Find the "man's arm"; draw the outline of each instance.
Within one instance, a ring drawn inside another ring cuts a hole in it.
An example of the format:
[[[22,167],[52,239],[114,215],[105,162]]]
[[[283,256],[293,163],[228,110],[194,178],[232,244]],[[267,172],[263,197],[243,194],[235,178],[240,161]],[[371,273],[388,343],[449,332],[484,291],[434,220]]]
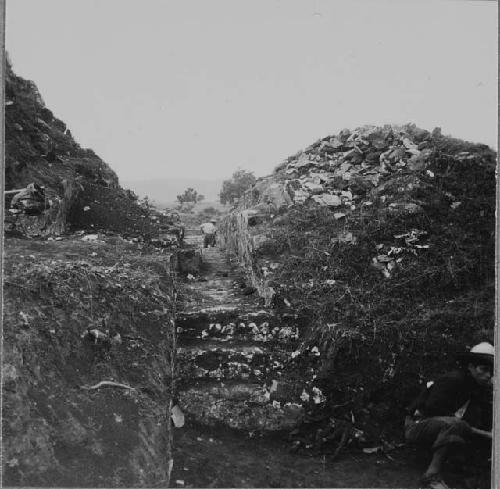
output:
[[[487,438],[492,439],[492,432],[479,429],[472,426],[470,426],[470,428],[472,432],[473,433]]]
[[[456,409],[456,403],[455,399],[460,396],[460,393],[462,385],[461,379],[456,377],[453,375],[444,375],[437,378],[433,384],[429,389],[428,394],[421,408],[425,416],[442,416],[453,415]]]

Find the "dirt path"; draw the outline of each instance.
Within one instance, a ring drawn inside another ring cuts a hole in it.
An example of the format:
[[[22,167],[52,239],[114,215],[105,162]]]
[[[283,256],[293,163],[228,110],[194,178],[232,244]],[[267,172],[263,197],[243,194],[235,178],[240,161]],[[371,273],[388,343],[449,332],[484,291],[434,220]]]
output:
[[[419,471],[415,464],[408,465],[408,459],[413,455],[404,449],[390,454],[392,460],[382,455],[348,454],[333,462],[329,457],[315,457],[305,454],[297,454],[289,452],[289,444],[279,438],[263,437],[251,438],[243,434],[220,429],[212,429],[196,425],[189,425],[174,431],[174,466],[171,482],[171,487],[345,487],[399,487],[414,488],[418,487]]]
[[[294,350],[298,341],[293,323],[278,326],[272,311],[265,308],[256,294],[244,294],[242,271],[228,261],[219,248],[202,249],[203,267],[201,273],[184,284],[183,298],[178,316],[178,360],[180,367],[179,403],[186,416],[186,424],[174,432],[174,464],[171,487],[418,487],[420,469],[410,462],[412,455],[408,449],[395,450],[390,456],[347,453],[333,463],[330,456],[314,456],[304,453],[292,453],[283,433],[295,423],[298,413],[283,407],[275,391],[271,396],[267,388],[269,379],[277,375],[277,366],[282,366],[284,357]],[[185,242],[188,247],[201,248],[201,236],[195,228],[186,230]]]

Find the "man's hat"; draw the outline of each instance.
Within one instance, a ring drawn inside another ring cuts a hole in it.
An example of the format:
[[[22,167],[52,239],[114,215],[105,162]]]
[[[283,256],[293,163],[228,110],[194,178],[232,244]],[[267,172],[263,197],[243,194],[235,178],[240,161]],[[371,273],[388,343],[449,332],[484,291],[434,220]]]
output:
[[[494,361],[494,355],[495,351],[494,346],[487,342],[482,342],[472,347],[468,352],[460,354],[457,357],[458,360],[463,363],[472,362],[476,363],[478,362],[483,362],[488,365],[493,365]]]
[[[216,219],[211,219],[210,222],[215,223],[217,222]]]

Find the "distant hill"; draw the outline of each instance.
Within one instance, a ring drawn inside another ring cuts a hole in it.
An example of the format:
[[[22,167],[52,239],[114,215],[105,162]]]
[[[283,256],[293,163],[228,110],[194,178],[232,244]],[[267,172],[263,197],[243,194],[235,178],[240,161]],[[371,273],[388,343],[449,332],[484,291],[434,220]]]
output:
[[[207,179],[183,177],[178,177],[174,178],[152,178],[141,180],[121,180],[122,186],[131,190],[141,197],[147,196],[156,202],[168,204],[176,201],[176,197],[190,187],[194,188],[198,193],[204,195],[206,201],[217,201],[219,192],[222,185],[222,179],[213,180]]]

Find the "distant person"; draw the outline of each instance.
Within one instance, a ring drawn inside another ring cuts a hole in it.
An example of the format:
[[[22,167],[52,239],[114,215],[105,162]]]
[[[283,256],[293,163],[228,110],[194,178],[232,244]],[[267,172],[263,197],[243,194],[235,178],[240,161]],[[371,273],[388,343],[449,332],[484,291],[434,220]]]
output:
[[[204,236],[204,248],[208,248],[210,246],[215,247],[216,243],[216,235],[217,229],[215,224],[217,220],[213,219],[208,222],[201,224],[200,228]]]
[[[444,463],[449,459],[451,454],[466,456],[468,461],[472,461],[474,472],[484,470],[478,477],[484,481],[484,476],[489,477],[491,450],[493,407],[493,391],[492,386],[494,355],[494,347],[488,343],[480,343],[458,357],[460,368],[447,373],[429,382],[408,409],[409,413],[405,422],[405,437],[407,441],[429,452],[431,461],[421,480],[428,486],[434,489],[444,489],[448,487],[443,479],[442,472]]]

